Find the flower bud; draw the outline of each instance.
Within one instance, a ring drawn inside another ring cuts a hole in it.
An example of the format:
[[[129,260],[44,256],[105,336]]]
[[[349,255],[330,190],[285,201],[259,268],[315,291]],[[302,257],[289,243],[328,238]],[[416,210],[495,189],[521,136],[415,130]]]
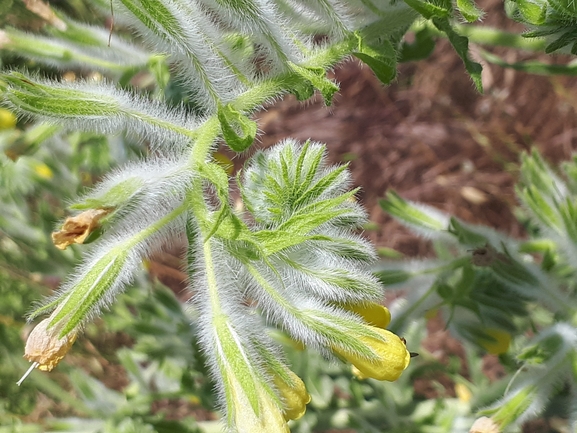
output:
[[[332,348],[337,354],[352,364],[360,373],[359,377],[381,380],[393,381],[397,380],[410,363],[410,354],[401,338],[389,331],[371,326],[372,331],[382,336],[382,339],[378,339],[371,336],[360,336],[359,340],[368,346],[376,356],[376,359],[367,359],[362,357],[355,353],[348,352],[340,348]]]
[[[229,387],[227,390],[227,399],[229,406],[232,410],[233,423],[238,433],[271,432],[286,433],[290,433],[287,423],[274,399],[268,394],[264,384],[260,383],[252,377],[238,377],[232,370],[228,370],[227,378]]]
[[[391,323],[391,314],[387,307],[373,302],[366,302],[368,303],[348,304],[341,305],[344,309],[352,312],[360,316],[370,325],[379,328],[385,329]]]
[[[278,390],[283,400],[284,406],[283,414],[286,420],[296,420],[303,416],[306,411],[306,406],[311,400],[311,396],[309,395],[303,382],[295,373],[287,369],[286,371],[287,379],[278,375],[274,375],[274,383]],[[285,380],[290,379],[290,383]]]

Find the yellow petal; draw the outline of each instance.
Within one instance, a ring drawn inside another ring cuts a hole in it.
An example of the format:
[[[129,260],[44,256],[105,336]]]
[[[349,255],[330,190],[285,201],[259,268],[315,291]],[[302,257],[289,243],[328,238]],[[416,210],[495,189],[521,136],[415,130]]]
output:
[[[369,377],[364,375],[357,367],[353,365],[352,368],[352,373],[357,379],[362,380],[368,379]]]
[[[483,329],[485,333],[494,339],[494,341],[487,340],[483,339],[478,342],[489,354],[499,355],[507,352],[509,348],[511,341],[511,334],[503,330],[494,328]]]
[[[47,329],[51,319],[47,318],[40,322],[33,330],[28,337],[25,348],[25,353],[24,357],[28,360],[37,364],[38,369],[42,371],[51,371],[63,358],[69,350],[76,338],[76,332],[72,333],[62,338],[58,338],[57,332],[54,328],[50,330]]]
[[[15,127],[17,122],[16,116],[10,111],[4,108],[0,108],[0,131],[2,130],[11,129]]]
[[[86,239],[99,225],[99,221],[105,216],[112,212],[112,209],[90,209],[72,217],[68,217],[65,221],[60,231],[54,232],[52,234],[52,241],[56,247],[63,250],[68,246],[74,243],[82,244]]]
[[[43,163],[35,163],[33,166],[34,172],[40,177],[44,179],[49,180],[53,178],[53,173],[49,166]]]
[[[389,310],[385,306],[371,302],[366,303],[352,304],[345,304],[341,307],[352,312],[360,316],[370,325],[379,328],[385,329],[391,323],[391,315]]]
[[[303,416],[306,411],[306,406],[311,400],[311,396],[309,395],[303,382],[295,373],[287,369],[286,372],[291,383],[289,383],[278,375],[274,375],[274,383],[282,397],[284,405],[284,409],[283,413],[286,420],[296,420]]]
[[[458,399],[461,401],[466,403],[470,401],[472,397],[472,393],[471,392],[467,386],[461,383],[456,383],[454,386],[455,393]]]
[[[358,355],[341,349],[332,349],[338,354],[356,367],[361,375],[368,378],[391,381],[397,380],[410,363],[410,354],[407,349],[405,344],[398,336],[387,330],[374,327],[370,327],[372,331],[381,335],[383,340],[374,338],[370,336],[360,336],[358,339],[368,346],[376,355],[378,359],[369,360]]]

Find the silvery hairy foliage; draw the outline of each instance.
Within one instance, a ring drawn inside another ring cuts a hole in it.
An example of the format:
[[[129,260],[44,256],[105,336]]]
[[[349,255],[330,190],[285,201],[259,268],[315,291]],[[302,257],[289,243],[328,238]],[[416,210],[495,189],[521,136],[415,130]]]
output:
[[[65,70],[80,67],[102,73],[104,80],[53,80],[22,71],[4,71],[0,76],[0,91],[4,105],[28,120],[46,122],[62,129],[128,135],[146,143],[150,151],[147,157],[117,169],[70,206],[74,212],[52,236],[58,249],[88,242],[82,262],[54,294],[31,313],[30,319],[48,315],[33,329],[26,346],[26,356],[38,370],[51,371],[64,356],[86,324],[114,302],[116,296],[131,282],[142,261],[176,238],[186,238],[191,306],[198,311],[199,337],[230,432],[288,431],[288,420],[301,417],[310,399],[303,382],[291,371],[270,331],[277,327],[293,339],[321,351],[325,356],[352,363],[360,376],[395,381],[410,362],[404,341],[385,328],[390,320],[388,310],[379,305],[383,288],[367,267],[375,258],[374,248],[357,233],[366,219],[362,207],[356,202],[348,168],[329,165],[324,144],[287,140],[252,156],[234,183],[213,155],[221,142],[237,153],[247,150],[254,142],[258,126],[249,114],[289,92],[304,101],[318,91],[328,105],[339,86],[326,77],[327,70],[354,53],[390,81],[394,76],[396,51],[400,38],[417,15],[407,5],[363,0],[358,2],[279,0],[121,0],[112,2],[116,28],[136,33],[144,45],[135,45],[101,29],[76,22],[56,11],[44,35],[32,35],[10,28],[0,31],[0,48]],[[132,85],[138,74],[145,74],[153,84],[146,94]],[[180,89],[180,105],[169,104],[166,96],[170,87]],[[240,191],[242,206],[232,206],[232,190]],[[104,11],[110,6],[104,1],[94,3]]]

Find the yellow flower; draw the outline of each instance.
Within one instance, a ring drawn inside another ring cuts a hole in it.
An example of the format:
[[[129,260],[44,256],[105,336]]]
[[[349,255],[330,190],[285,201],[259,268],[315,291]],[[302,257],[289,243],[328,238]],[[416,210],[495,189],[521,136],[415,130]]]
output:
[[[359,377],[381,380],[393,381],[398,379],[404,370],[408,367],[410,360],[410,354],[403,340],[390,331],[370,326],[369,327],[372,331],[380,335],[383,339],[378,339],[371,336],[360,336],[359,340],[368,346],[375,354],[377,358],[372,360],[364,358],[358,355],[339,348],[332,348],[336,353],[349,362],[358,370]]]
[[[485,339],[481,339],[477,342],[490,354],[499,355],[507,352],[509,348],[511,341],[511,334],[503,330],[495,328],[488,328],[483,330],[485,334],[493,338],[495,340]]]
[[[385,329],[391,323],[391,315],[389,311],[385,306],[371,302],[366,303],[352,304],[347,304],[341,305],[341,307],[360,316],[370,325],[379,328]]]
[[[17,120],[15,115],[10,111],[4,108],[0,108],[0,131],[3,130],[15,128]]]
[[[36,174],[43,179],[49,180],[53,178],[53,173],[49,166],[43,163],[39,162],[33,164],[33,169]]]
[[[295,373],[288,369],[286,371],[287,377],[282,377],[279,375],[274,375],[274,383],[278,390],[283,400],[284,406],[283,414],[286,420],[296,420],[303,416],[306,411],[306,406],[311,400],[311,396],[309,395],[303,382]]]

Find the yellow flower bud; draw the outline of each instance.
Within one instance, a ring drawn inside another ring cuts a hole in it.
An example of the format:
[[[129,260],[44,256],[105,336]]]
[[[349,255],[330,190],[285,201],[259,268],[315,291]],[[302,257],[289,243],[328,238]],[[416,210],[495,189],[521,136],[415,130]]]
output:
[[[278,375],[274,375],[274,383],[278,390],[283,400],[284,406],[283,414],[286,420],[296,420],[303,416],[306,411],[306,406],[311,400],[311,396],[309,395],[303,382],[295,373],[287,369],[286,372],[291,383],[288,382],[282,377]]]
[[[10,111],[4,108],[0,108],[0,131],[3,130],[15,128],[17,120],[15,115]]]
[[[349,362],[356,368],[362,377],[391,381],[397,380],[410,363],[410,354],[403,340],[393,333],[387,330],[370,326],[372,331],[381,335],[383,339],[377,339],[370,336],[360,336],[359,340],[365,344],[376,354],[377,358],[370,360],[362,357],[357,354],[351,353],[339,348],[332,348],[336,353]]]
[[[351,370],[353,375],[354,376],[358,379],[360,380],[364,380],[369,378],[369,377],[363,374],[358,368],[353,365]]]
[[[47,318],[40,322],[33,330],[28,337],[25,348],[25,353],[24,357],[28,360],[38,364],[37,368],[42,371],[51,371],[67,353],[74,342],[76,338],[76,332],[72,333],[62,338],[58,338],[56,329],[47,329],[51,319]]]
[[[385,329],[391,321],[391,315],[389,311],[385,306],[371,302],[366,303],[352,304],[345,304],[341,307],[352,312],[360,316],[370,325],[379,328]]]
[[[507,352],[509,348],[511,341],[511,334],[503,330],[495,328],[490,328],[482,330],[486,334],[494,339],[493,341],[486,339],[482,339],[478,341],[478,344],[482,346],[489,354],[499,355]]]

